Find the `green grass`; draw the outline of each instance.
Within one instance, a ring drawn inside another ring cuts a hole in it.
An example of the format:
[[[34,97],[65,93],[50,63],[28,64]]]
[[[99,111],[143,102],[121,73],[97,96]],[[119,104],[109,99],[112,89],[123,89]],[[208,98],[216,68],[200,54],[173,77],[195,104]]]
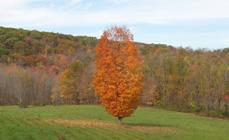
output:
[[[27,108],[20,108],[17,106],[0,106],[0,140],[42,140],[74,140],[89,139],[106,140],[110,139],[145,140],[151,139],[156,140],[174,139],[175,140],[184,140],[188,139],[192,140],[229,140],[229,120],[220,120],[203,117],[192,114],[175,112],[151,108],[138,108],[130,117],[123,119],[123,124],[129,126],[135,126],[151,128],[159,128],[169,130],[167,133],[153,132],[146,132],[120,127],[116,128],[104,127],[99,127],[81,126],[65,124],[50,123],[45,120],[54,120],[58,119],[69,120],[83,120],[91,122],[97,122],[114,124],[117,123],[117,118],[110,115],[100,106],[56,106],[34,107],[30,106]]]

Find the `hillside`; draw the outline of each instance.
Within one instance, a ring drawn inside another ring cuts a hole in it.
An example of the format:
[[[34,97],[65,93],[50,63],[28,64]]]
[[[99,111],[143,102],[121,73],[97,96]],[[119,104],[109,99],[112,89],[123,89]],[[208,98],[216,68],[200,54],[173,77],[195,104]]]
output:
[[[22,106],[31,105],[66,104],[99,104],[98,98],[95,94],[92,84],[93,74],[96,70],[93,64],[95,57],[94,49],[97,44],[97,39],[92,37],[67,35],[56,33],[42,32],[0,27],[0,105],[13,105],[18,104]],[[229,48],[211,51],[203,49],[195,50],[188,48],[176,48],[168,45],[160,44],[152,44],[136,43],[141,52],[142,57],[145,77],[145,84],[141,101],[142,104],[147,104],[183,111],[205,112],[207,115],[224,117],[229,115],[228,98],[229,94],[228,75]],[[74,80],[74,97],[67,99],[61,97],[61,93],[59,89],[60,81],[64,71],[77,65],[80,64],[81,68],[75,72],[78,74]]]
[[[156,139],[165,140],[169,139],[170,140],[196,139],[207,140],[226,140],[228,137],[229,129],[228,131],[229,121],[227,120],[220,120],[202,117],[191,114],[175,112],[151,108],[138,108],[133,115],[123,120],[123,125],[121,126],[117,124],[117,118],[110,115],[100,106],[85,106],[80,105],[76,106],[57,106],[35,107],[30,106],[25,109],[20,108],[17,106],[0,106],[0,115],[1,113],[0,122],[0,139],[18,139],[29,140],[33,139],[56,140],[86,139],[94,140],[95,139],[105,140],[109,139],[128,140],[137,140],[141,139],[148,140]]]

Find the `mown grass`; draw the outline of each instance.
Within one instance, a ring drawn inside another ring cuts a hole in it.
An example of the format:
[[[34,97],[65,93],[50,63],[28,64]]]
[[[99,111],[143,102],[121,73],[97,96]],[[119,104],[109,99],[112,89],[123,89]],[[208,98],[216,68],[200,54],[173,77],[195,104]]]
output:
[[[105,112],[103,107],[99,106],[54,106],[36,107],[30,106],[27,108],[20,108],[17,106],[0,106],[0,140],[49,140],[57,140],[55,139],[64,140],[92,139],[103,140],[111,139],[144,140],[163,140],[167,139],[182,140],[186,139],[195,140],[229,140],[229,120],[221,120],[208,118],[194,115],[195,114],[182,113],[152,108],[140,108],[136,110],[134,114],[127,118],[123,119],[123,123],[125,127],[117,127],[112,125],[108,127],[95,126],[79,125],[78,121],[89,122],[99,122],[99,124],[116,124],[118,119]],[[60,120],[71,121],[68,124],[58,123],[49,123],[50,120]],[[136,130],[139,128],[152,128],[152,131],[140,131]],[[71,122],[75,120],[77,125],[71,125]],[[128,129],[132,127],[137,128],[137,129]],[[165,132],[160,133],[161,129]],[[160,131],[153,131],[158,130]]]

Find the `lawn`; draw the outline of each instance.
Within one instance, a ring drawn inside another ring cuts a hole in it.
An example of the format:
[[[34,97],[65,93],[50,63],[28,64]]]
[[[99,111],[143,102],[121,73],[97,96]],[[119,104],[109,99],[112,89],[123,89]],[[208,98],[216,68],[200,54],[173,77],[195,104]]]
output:
[[[0,140],[50,140],[79,140],[83,139],[96,140],[124,139],[129,140],[163,140],[165,139],[180,140],[229,140],[229,121],[203,117],[192,114],[175,112],[151,108],[138,108],[130,117],[123,119],[123,125],[121,126],[117,124],[117,118],[114,117],[105,112],[103,107],[99,106],[50,106],[38,107],[30,106],[27,108],[20,108],[17,106],[0,106]]]

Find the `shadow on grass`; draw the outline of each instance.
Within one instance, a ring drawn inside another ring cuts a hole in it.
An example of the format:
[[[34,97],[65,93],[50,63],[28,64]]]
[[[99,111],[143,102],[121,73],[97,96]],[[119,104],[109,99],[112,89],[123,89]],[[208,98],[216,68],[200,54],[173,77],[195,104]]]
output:
[[[123,125],[132,126],[139,126],[152,127],[170,127],[173,125],[165,125],[150,123],[123,123]]]

